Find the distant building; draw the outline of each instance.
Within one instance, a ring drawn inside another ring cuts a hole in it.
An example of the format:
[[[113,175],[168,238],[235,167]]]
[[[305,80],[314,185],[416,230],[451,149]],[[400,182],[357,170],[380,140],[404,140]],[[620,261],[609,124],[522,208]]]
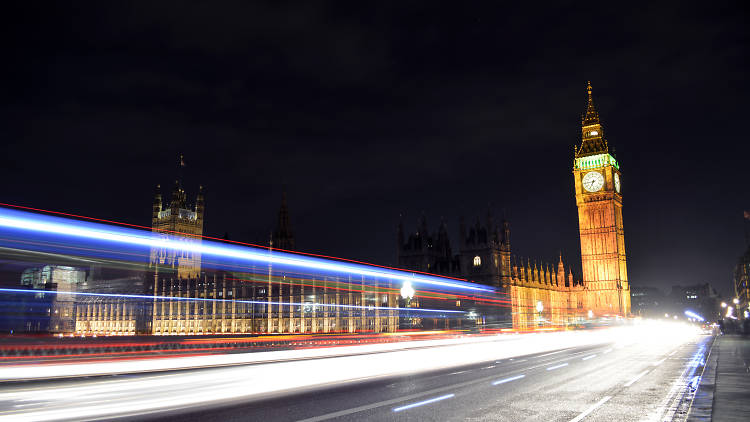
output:
[[[52,265],[48,265],[40,267],[27,269],[22,272],[21,279],[22,286],[31,289],[48,291],[49,293],[38,292],[34,296],[36,300],[28,300],[24,303],[28,306],[29,317],[24,331],[32,332],[71,333],[75,330],[75,308],[76,298],[75,293],[81,290],[86,281],[86,273],[84,269],[66,266]],[[45,305],[47,314],[45,319],[43,309],[39,309]]]
[[[680,318],[684,318],[684,311],[691,311],[696,313],[708,321],[715,321],[720,318],[721,308],[721,299],[717,291],[708,283],[685,286],[673,286],[667,298],[668,302],[666,309],[671,309],[669,313],[677,315]]]
[[[437,233],[430,233],[424,216],[420,217],[417,230],[405,236],[403,223],[399,224],[397,234],[397,260],[399,268],[464,279],[497,288],[501,294],[500,299],[506,301],[510,306],[481,307],[467,300],[463,300],[463,308],[480,313],[487,327],[512,325],[517,328],[528,328],[536,325],[542,320],[556,324],[565,324],[574,322],[578,316],[586,315],[582,302],[583,287],[573,280],[572,270],[566,269],[561,256],[557,265],[521,258],[519,263],[511,254],[509,222],[503,221],[500,229],[488,212],[485,223],[478,220],[467,228],[462,220],[459,230],[459,252],[453,255],[446,224],[442,221]],[[433,300],[419,299],[412,306],[438,307],[446,305]],[[456,328],[435,326],[436,321],[422,321],[424,328]],[[543,309],[541,313],[537,311],[537,302],[542,302]]]
[[[86,294],[79,296],[76,305],[76,332],[84,334],[132,334],[149,332],[151,323],[149,302],[137,296],[142,296],[149,291],[143,271],[129,269],[107,268],[97,265],[91,265],[88,281],[81,291]]]
[[[750,320],[750,244],[744,254],[739,258],[734,270],[734,278],[733,282],[735,298],[737,298],[739,303],[737,304],[732,303],[731,305],[737,307],[737,311],[735,315],[739,318],[745,320]]]
[[[667,312],[672,312],[671,307],[667,308],[668,302],[665,293],[661,290],[655,287],[639,286],[631,286],[631,296],[632,314],[646,318],[661,318]]]
[[[93,271],[87,292],[105,294],[104,296],[91,295],[79,300],[75,330],[80,334],[130,335],[135,334],[177,335],[235,333],[283,333],[392,332],[398,328],[397,295],[388,285],[366,288],[362,280],[307,277],[282,272],[268,264],[251,266],[241,271],[218,270],[203,262],[201,255],[190,248],[181,249],[151,248],[148,265],[141,274],[124,271]],[[177,178],[169,203],[164,203],[158,186],[152,206],[152,230],[156,235],[190,244],[202,243],[205,206],[203,189],[199,188],[194,205],[188,203],[181,181]],[[290,221],[286,194],[284,192],[277,217],[277,223],[269,239],[269,254],[280,253],[276,249],[295,250],[295,240]],[[381,312],[380,307],[393,308]],[[119,297],[123,292],[130,296]]]

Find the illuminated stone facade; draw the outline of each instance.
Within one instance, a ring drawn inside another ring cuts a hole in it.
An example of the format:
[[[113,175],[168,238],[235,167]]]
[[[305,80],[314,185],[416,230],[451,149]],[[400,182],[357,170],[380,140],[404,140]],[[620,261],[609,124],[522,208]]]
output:
[[[609,152],[608,143],[604,137],[598,114],[594,106],[591,84],[588,84],[588,103],[586,112],[582,119],[582,138],[581,145],[576,147],[573,172],[575,188],[576,202],[578,209],[582,264],[583,285],[586,291],[586,307],[593,311],[595,315],[616,315],[625,316],[630,314],[630,290],[627,274],[622,208],[621,175],[618,162]]]
[[[173,334],[177,335],[229,333],[281,333],[394,332],[398,327],[398,313],[393,309],[383,311],[383,307],[398,308],[398,297],[390,285],[380,286],[348,279],[303,277],[275,271],[273,266],[254,266],[246,272],[200,271],[200,255],[168,251],[152,251],[152,269],[154,276],[153,333],[158,335]],[[190,235],[185,241],[199,241],[202,231],[203,199],[199,193],[194,216],[180,206],[184,203],[184,192],[176,187],[169,215],[160,208],[161,199],[158,195],[154,205],[153,231],[166,236],[175,236],[172,231]],[[293,250],[295,245],[290,223],[285,193],[279,210],[277,225],[271,236],[269,254],[284,253],[274,249]],[[180,205],[175,206],[175,197]]]
[[[526,329],[538,326],[549,325],[562,326],[576,322],[586,315],[585,302],[585,291],[581,284],[574,281],[571,268],[566,272],[561,255],[557,266],[543,265],[539,268],[536,262],[532,265],[528,259],[524,265],[522,259],[520,266],[514,262],[512,267],[510,283],[504,287],[511,300],[512,317],[513,327],[519,329]]]
[[[463,300],[463,310],[479,312],[479,317],[475,320],[480,326],[505,328],[511,326],[517,329],[533,328],[542,325],[566,325],[587,314],[584,308],[585,294],[582,284],[574,282],[571,268],[566,271],[561,255],[557,266],[537,261],[513,259],[511,254],[510,227],[508,221],[504,221],[498,226],[489,214],[483,223],[477,219],[475,223],[467,226],[462,220],[459,233],[460,246],[458,254],[453,255],[446,226],[443,222],[436,233],[430,233],[424,217],[420,217],[417,230],[405,236],[403,223],[399,223],[397,247],[398,267],[406,269],[465,279],[497,288],[500,302],[505,305],[480,306],[469,300]],[[417,306],[434,307],[446,306],[449,302],[422,299],[415,302]],[[467,327],[466,321],[445,321],[445,328]],[[432,324],[429,328],[442,328],[441,324]],[[431,321],[420,321],[424,327]]]
[[[396,332],[399,321],[396,309],[399,305],[397,289],[390,283],[380,284],[360,280],[292,275],[277,271],[270,265],[250,267],[246,272],[232,272],[203,268],[200,254],[186,250],[151,249],[147,271],[138,271],[125,276],[104,273],[92,267],[91,285],[87,289],[88,295],[77,298],[75,333],[87,335],[131,335],[135,334],[190,335],[229,333],[275,333]],[[198,193],[195,206],[188,206],[185,191],[177,180],[169,205],[165,208],[158,188],[152,207],[152,232],[190,245],[202,241],[205,204],[202,188]],[[269,254],[280,253],[275,247],[286,250],[294,249],[294,238],[292,234],[285,194],[270,242]],[[115,297],[124,293],[132,296]]]
[[[85,286],[86,278],[86,273],[84,269],[66,266],[54,265],[47,265],[39,268],[30,268],[23,271],[21,279],[21,285],[40,291],[48,291],[52,293],[36,293],[37,298],[48,299],[42,302],[48,305],[46,311],[48,319],[37,326],[34,331],[48,331],[52,333],[69,333],[75,330],[75,293],[79,291]]]
[[[200,186],[194,207],[187,206],[186,194],[179,181],[176,181],[169,206],[164,208],[161,195],[158,185],[152,209],[152,230],[160,236],[176,239],[186,243],[193,244],[200,243],[203,232],[203,219],[205,207],[203,191]],[[197,278],[201,271],[201,257],[199,253],[191,251],[186,248],[181,250],[169,249],[152,249],[149,267],[157,277],[167,274],[172,274],[179,278]]]
[[[511,263],[510,233],[507,222],[503,222],[501,231],[488,216],[486,225],[477,221],[467,232],[462,221],[460,233],[460,252],[454,256],[451,251],[449,238],[444,223],[435,234],[429,233],[423,217],[418,224],[418,229],[406,237],[401,223],[398,230],[397,262],[401,268],[460,278],[496,287],[500,295],[509,298],[510,317],[514,328],[523,329],[543,325],[563,325],[578,322],[585,318],[607,316],[626,316],[630,314],[630,291],[627,276],[622,209],[621,176],[618,163],[610,153],[593,101],[591,87],[589,84],[587,108],[582,120],[582,144],[575,149],[574,172],[576,202],[578,207],[582,263],[582,281],[574,280],[571,269],[566,270],[561,257],[556,267],[527,259]]]

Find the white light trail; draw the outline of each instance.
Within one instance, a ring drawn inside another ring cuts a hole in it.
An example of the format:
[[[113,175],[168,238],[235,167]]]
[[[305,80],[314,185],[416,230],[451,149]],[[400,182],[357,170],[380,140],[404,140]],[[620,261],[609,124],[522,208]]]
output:
[[[245,402],[262,397],[277,397],[324,386],[328,387],[366,380],[375,380],[437,370],[464,367],[497,360],[576,347],[600,347],[625,337],[643,338],[644,342],[638,345],[644,350],[658,348],[673,349],[695,339],[696,335],[670,327],[624,327],[580,332],[563,332],[528,335],[505,335],[312,349],[116,361],[0,366],[0,380],[42,380],[55,377],[137,373],[177,369],[208,368],[200,371],[173,371],[155,375],[109,378],[95,378],[28,385],[9,385],[0,392],[0,402],[6,405],[0,412],[0,419],[11,421],[46,420],[81,420],[135,417],[162,411]],[[453,393],[466,386],[488,384],[499,378],[496,373],[412,395],[332,412],[328,417],[340,417],[383,406],[397,406],[402,403]],[[533,365],[518,372],[524,372],[537,367]],[[324,414],[310,420],[324,420]],[[13,408],[17,404],[23,404],[24,408]]]

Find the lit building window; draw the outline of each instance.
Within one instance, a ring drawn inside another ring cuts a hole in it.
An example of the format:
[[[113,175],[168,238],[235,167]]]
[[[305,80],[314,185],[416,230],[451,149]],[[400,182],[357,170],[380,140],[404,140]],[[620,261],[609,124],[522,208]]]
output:
[[[473,260],[473,264],[476,268],[477,267],[481,266],[481,258],[479,256],[475,256]]]

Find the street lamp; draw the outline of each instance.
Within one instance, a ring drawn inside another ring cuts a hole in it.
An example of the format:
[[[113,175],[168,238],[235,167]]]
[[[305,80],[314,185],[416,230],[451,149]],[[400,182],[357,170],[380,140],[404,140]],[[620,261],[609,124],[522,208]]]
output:
[[[401,295],[403,299],[410,299],[414,296],[415,292],[415,291],[412,286],[410,281],[406,280],[403,284],[402,288],[400,290]]]
[[[665,318],[669,318],[669,314],[667,313],[665,313],[664,316]]]
[[[733,302],[735,305],[738,304],[739,304],[739,299],[737,298],[735,298],[734,297]]]
[[[721,305],[722,308],[726,308],[727,307],[727,303],[726,302],[722,302]]]

